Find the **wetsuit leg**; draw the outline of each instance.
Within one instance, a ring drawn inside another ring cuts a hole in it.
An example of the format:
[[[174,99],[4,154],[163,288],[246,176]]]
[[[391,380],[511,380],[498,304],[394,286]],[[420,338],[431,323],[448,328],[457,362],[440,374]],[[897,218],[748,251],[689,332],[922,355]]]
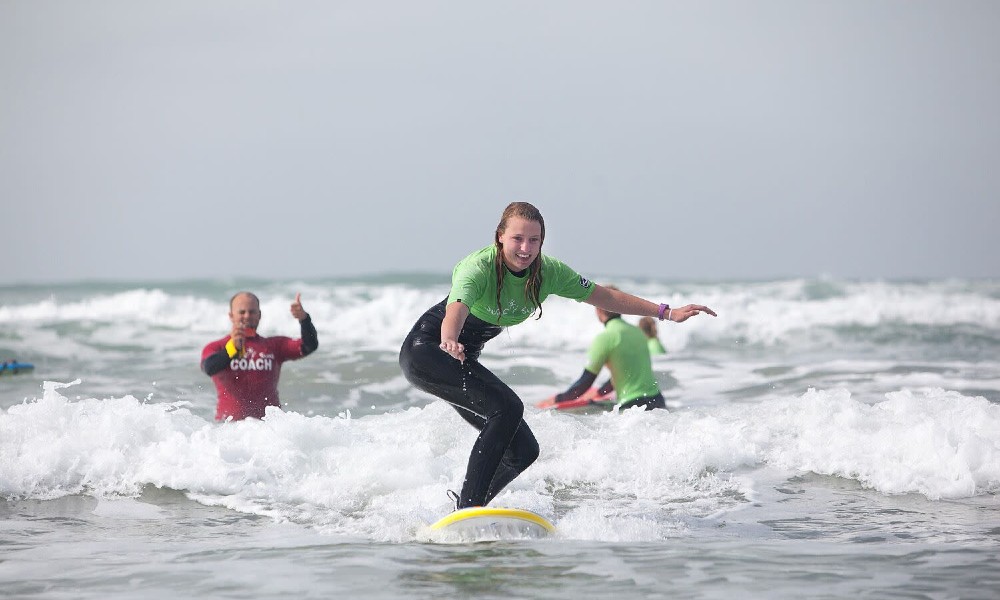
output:
[[[412,332],[404,342],[400,355],[400,364],[406,377],[415,387],[439,397],[453,405],[462,417],[480,431],[471,453],[458,507],[484,506],[538,457],[538,443],[522,418],[524,406],[519,397],[504,383],[476,360],[469,359],[460,363],[441,350],[433,340],[423,339]]]
[[[666,409],[665,401],[661,393],[651,397],[643,397],[634,399],[622,404],[620,410],[631,408],[638,406],[644,407],[647,411],[655,409]]]
[[[522,419],[510,443],[504,452],[498,467],[488,488],[485,500],[480,504],[473,503],[468,506],[485,506],[522,472],[536,460],[539,454],[539,447],[537,441],[529,427]],[[481,431],[480,439],[487,420],[474,413],[452,404],[461,417]],[[470,480],[467,472],[466,483]],[[473,453],[476,451],[474,446]]]

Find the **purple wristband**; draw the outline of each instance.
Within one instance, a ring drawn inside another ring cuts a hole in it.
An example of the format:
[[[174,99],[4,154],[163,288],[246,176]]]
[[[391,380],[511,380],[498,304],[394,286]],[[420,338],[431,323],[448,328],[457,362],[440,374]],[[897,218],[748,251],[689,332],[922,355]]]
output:
[[[658,316],[659,320],[664,320],[665,316],[665,312],[670,309],[669,305],[667,304],[661,304],[659,305]]]

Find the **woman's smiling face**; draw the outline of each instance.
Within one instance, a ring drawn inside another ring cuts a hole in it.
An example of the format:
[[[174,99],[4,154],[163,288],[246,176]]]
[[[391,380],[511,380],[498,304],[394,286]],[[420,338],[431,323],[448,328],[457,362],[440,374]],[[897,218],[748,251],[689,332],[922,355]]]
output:
[[[539,222],[526,219],[522,217],[512,216],[507,221],[504,231],[500,233],[498,239],[502,247],[502,258],[508,269],[514,272],[519,272],[527,269],[539,254],[542,243],[542,227]]]

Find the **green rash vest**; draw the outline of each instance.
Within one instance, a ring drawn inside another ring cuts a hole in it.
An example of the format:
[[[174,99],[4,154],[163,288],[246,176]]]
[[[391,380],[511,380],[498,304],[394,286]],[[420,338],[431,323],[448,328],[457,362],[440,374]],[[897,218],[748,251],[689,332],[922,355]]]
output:
[[[639,398],[654,396],[660,392],[658,384],[653,374],[648,345],[646,336],[639,328],[626,322],[620,318],[612,318],[606,322],[604,331],[595,338],[588,352],[587,371],[596,374],[605,366],[609,368],[619,404]]]
[[[486,322],[505,327],[521,323],[533,314],[537,308],[527,299],[525,287],[528,276],[518,277],[505,268],[501,293],[502,315],[497,306],[497,285],[495,267],[497,249],[494,244],[466,256],[454,268],[448,304],[460,301],[468,307],[472,315]],[[538,302],[553,294],[579,301],[588,299],[595,288],[594,284],[560,261],[543,254],[541,258],[542,282]]]

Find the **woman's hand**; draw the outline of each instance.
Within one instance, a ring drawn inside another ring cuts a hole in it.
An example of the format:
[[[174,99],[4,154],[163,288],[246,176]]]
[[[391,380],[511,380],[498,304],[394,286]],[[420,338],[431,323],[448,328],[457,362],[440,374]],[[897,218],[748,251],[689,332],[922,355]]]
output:
[[[717,316],[717,314],[706,306],[690,304],[685,306],[677,308],[671,308],[668,315],[668,320],[679,323],[684,321],[691,317],[701,313],[709,314],[713,316]]]
[[[465,358],[464,345],[454,340],[443,340],[439,347],[457,360],[464,363]]]
[[[460,301],[454,301],[447,305],[441,327],[441,339],[440,348],[457,360],[464,363],[465,358],[464,345],[458,342],[457,340],[462,330],[464,323],[470,312],[468,307]]]

